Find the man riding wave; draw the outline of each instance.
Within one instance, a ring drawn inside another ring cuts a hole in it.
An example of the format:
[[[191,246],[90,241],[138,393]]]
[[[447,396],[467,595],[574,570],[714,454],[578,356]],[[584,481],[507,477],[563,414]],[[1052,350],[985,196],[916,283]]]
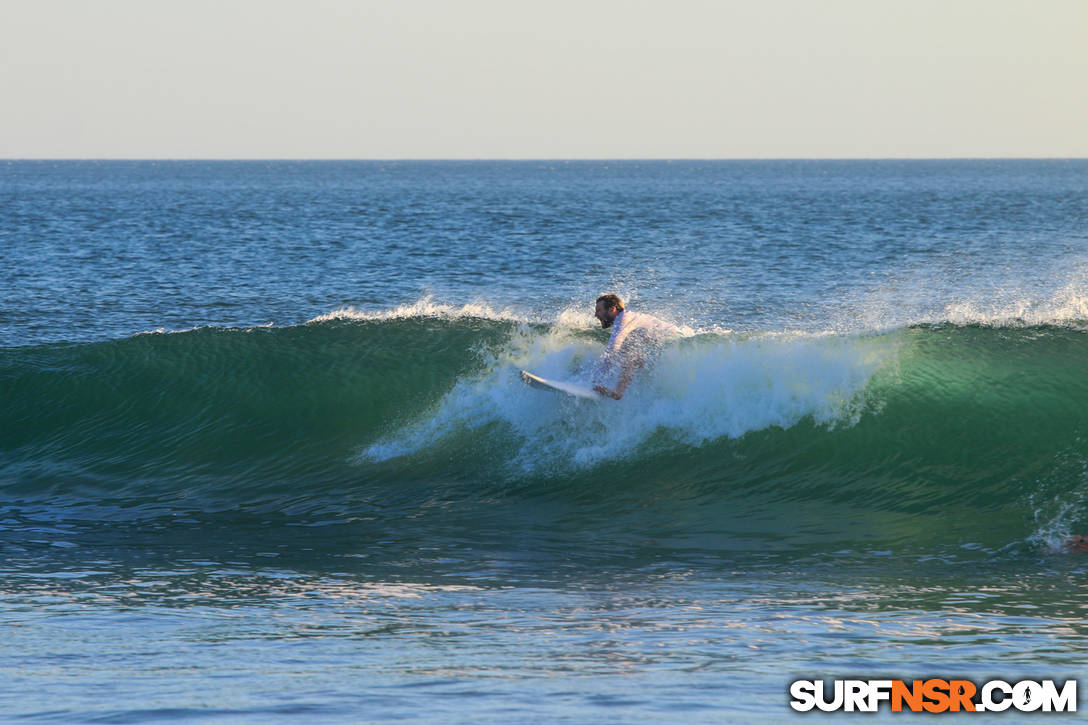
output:
[[[610,339],[600,360],[599,372],[619,366],[619,376],[614,390],[599,384],[592,388],[600,394],[617,400],[621,399],[637,370],[647,363],[651,354],[665,341],[678,335],[679,331],[676,327],[649,314],[626,310],[620,298],[614,294],[604,294],[596,300],[595,316],[604,329],[612,328]]]

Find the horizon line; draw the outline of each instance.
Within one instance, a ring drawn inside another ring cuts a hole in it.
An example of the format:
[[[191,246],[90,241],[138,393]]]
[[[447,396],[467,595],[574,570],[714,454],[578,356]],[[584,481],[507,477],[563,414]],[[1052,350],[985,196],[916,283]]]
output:
[[[807,157],[775,156],[759,157],[403,157],[391,158],[369,157],[131,157],[0,157],[0,162],[55,162],[59,161],[102,162],[323,162],[363,162],[386,163],[416,162],[661,162],[714,161],[988,161],[1075,161],[1088,160],[1088,156],[910,156]]]

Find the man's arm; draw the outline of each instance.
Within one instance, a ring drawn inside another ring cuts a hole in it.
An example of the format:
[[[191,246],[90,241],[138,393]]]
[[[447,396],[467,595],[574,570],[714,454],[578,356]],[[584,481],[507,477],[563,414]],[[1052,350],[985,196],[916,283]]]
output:
[[[620,376],[615,390],[609,389],[601,385],[595,385],[594,390],[600,394],[617,400],[621,399],[632,379],[636,370],[641,366],[642,362],[641,356],[632,352],[628,352],[622,359]]]

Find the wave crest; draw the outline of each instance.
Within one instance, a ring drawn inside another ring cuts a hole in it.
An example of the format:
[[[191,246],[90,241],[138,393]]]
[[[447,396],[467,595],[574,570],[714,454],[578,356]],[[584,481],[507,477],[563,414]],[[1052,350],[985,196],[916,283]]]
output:
[[[370,310],[359,309],[354,306],[345,306],[308,320],[306,324],[334,321],[380,321],[429,317],[450,319],[469,318],[511,322],[522,322],[527,320],[508,308],[498,310],[483,302],[475,302],[462,305],[435,302],[432,296],[426,296],[413,303],[403,304],[390,309]]]

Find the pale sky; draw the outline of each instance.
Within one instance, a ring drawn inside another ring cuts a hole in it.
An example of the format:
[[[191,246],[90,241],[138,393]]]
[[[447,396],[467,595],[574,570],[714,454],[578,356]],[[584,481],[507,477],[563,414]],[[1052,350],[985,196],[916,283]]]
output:
[[[1088,0],[667,0],[647,1],[540,0],[0,0],[0,158],[352,158],[356,159],[497,158],[777,158],[1088,157]]]

